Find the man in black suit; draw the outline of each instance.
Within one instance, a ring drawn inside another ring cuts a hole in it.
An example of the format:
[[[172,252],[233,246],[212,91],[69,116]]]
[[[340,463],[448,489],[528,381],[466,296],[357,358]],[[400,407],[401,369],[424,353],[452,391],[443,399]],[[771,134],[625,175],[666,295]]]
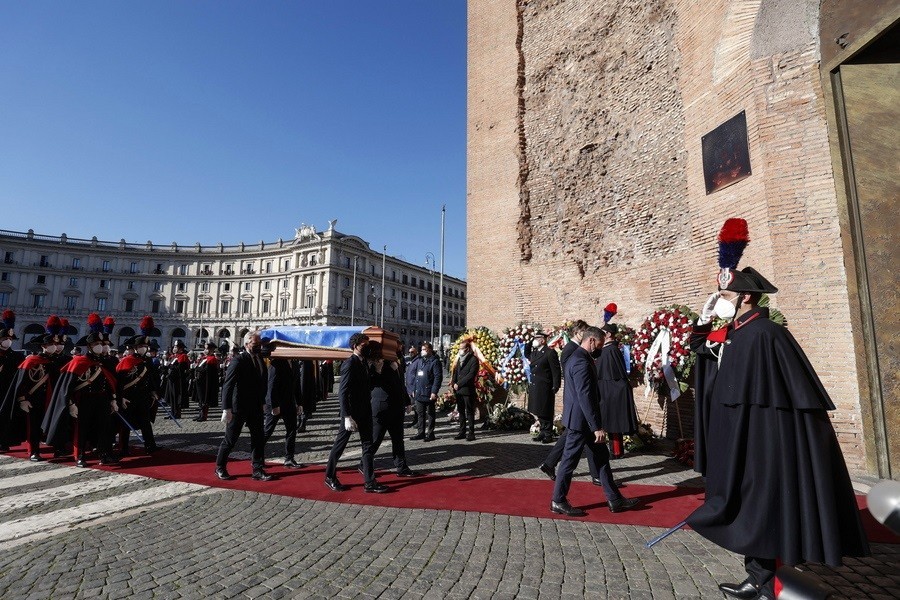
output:
[[[553,423],[555,408],[555,397],[561,385],[561,370],[559,358],[555,350],[547,347],[546,342],[546,335],[542,332],[537,332],[534,338],[530,358],[531,380],[528,391],[528,410],[540,421],[540,432],[535,441],[546,443],[551,443],[553,439]]]
[[[295,360],[282,359],[271,359],[268,369],[268,381],[265,405],[264,437],[267,442],[273,433],[279,420],[284,421],[285,431],[285,467],[297,469],[303,466],[295,460],[294,456],[298,426],[299,374],[299,366]]]
[[[364,491],[370,493],[382,493],[388,491],[388,487],[376,481],[374,473],[373,426],[371,399],[373,384],[365,359],[368,353],[369,338],[360,332],[351,336],[349,343],[353,353],[341,366],[339,389],[340,415],[339,429],[330,454],[325,475],[325,485],[334,491],[343,491],[347,489],[338,479],[336,474],[337,464],[349,440],[351,432],[358,431],[362,448],[362,469],[365,481]]]
[[[460,426],[459,433],[453,438],[459,440],[466,439],[471,442],[475,440],[474,428],[475,424],[475,417],[474,413],[476,392],[475,384],[479,369],[479,361],[472,351],[470,341],[466,340],[460,344],[460,351],[457,359],[451,369],[451,388],[455,395]]]
[[[248,332],[243,352],[232,358],[227,370],[222,390],[223,412],[222,419],[226,424],[225,436],[220,446],[216,462],[216,474],[220,479],[227,480],[233,479],[226,469],[228,457],[236,443],[245,424],[250,431],[251,457],[253,471],[252,478],[261,481],[270,481],[274,477],[264,471],[264,449],[265,445],[264,424],[264,408],[267,389],[268,371],[264,360],[261,355],[262,344],[258,331]]]
[[[615,512],[630,509],[639,503],[639,499],[628,499],[622,496],[615,483],[609,464],[609,453],[605,443],[606,435],[601,423],[597,375],[592,353],[601,347],[605,335],[596,327],[588,327],[584,331],[581,343],[565,361],[565,378],[563,424],[567,430],[566,443],[556,479],[550,508],[552,512],[569,516],[585,516],[585,512],[570,505],[567,498],[572,476],[585,446],[593,454],[610,511]]]

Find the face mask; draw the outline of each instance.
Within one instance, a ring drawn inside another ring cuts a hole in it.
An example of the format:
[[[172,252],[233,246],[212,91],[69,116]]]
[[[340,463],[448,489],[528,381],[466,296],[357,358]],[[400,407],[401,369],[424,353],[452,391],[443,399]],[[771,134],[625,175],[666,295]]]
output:
[[[56,349],[54,353],[56,354],[59,354],[63,352],[64,348],[64,346],[62,345],[58,345],[55,347]]]
[[[360,356],[364,357],[368,357],[371,355],[371,351],[368,345],[364,345],[360,350]]]
[[[110,346],[106,345],[103,345],[102,348],[102,352],[104,355],[108,355],[110,351]]]
[[[257,355],[260,354],[261,350],[261,346],[251,346],[249,350],[251,354]]]
[[[138,355],[143,356],[147,353],[148,349],[147,347],[140,347],[136,349],[136,351]]]
[[[46,354],[52,354],[56,352],[57,350],[57,346],[55,345],[49,345],[45,347],[44,348],[43,352]]]
[[[5,350],[11,347],[12,344],[12,340],[3,340],[0,344],[0,348],[1,348]]]
[[[103,345],[99,344],[95,344],[90,347],[91,352],[98,355],[102,353],[103,351]]]
[[[717,316],[723,319],[730,319],[734,317],[736,313],[736,306],[730,300],[720,297],[716,302],[713,310],[716,315]]]
[[[543,347],[543,342],[538,340],[533,340],[532,342],[532,346],[535,348],[540,348],[542,345]]]

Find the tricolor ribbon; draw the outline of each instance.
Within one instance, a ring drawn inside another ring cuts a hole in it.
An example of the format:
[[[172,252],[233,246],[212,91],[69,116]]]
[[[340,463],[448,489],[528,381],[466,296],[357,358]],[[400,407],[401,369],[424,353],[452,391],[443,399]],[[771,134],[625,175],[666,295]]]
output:
[[[670,390],[670,396],[672,401],[676,401],[681,394],[680,388],[674,370],[671,366],[669,360],[669,353],[671,342],[671,333],[668,328],[662,327],[648,350],[647,357],[645,361],[645,397],[649,396],[651,388],[650,377],[650,373],[657,356],[660,356],[662,372]]]

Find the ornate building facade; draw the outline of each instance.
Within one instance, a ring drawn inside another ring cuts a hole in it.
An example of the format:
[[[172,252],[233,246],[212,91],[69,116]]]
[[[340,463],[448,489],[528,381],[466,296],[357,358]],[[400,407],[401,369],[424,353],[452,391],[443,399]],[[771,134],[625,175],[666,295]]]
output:
[[[439,272],[429,269],[373,250],[364,239],[335,231],[333,220],[326,232],[307,225],[297,228],[293,239],[226,246],[136,244],[83,239],[0,230],[0,308],[15,310],[17,317],[16,329],[23,344],[42,331],[48,315],[65,316],[82,335],[89,312],[112,316],[117,320],[115,339],[120,341],[135,333],[142,315],[151,314],[162,334],[159,341],[163,346],[181,338],[189,348],[207,342],[239,344],[247,330],[280,324],[339,325],[363,324],[380,325],[399,334],[408,344],[436,338],[441,331],[452,339],[466,327],[466,281],[444,275],[441,295]]]

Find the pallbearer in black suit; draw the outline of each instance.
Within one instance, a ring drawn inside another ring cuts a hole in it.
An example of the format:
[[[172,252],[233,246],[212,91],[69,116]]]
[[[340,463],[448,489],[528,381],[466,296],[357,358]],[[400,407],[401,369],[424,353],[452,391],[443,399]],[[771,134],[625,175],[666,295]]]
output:
[[[553,423],[555,408],[555,399],[561,385],[561,370],[559,358],[556,351],[547,347],[546,342],[546,334],[539,332],[535,334],[529,359],[530,363],[531,381],[528,391],[528,410],[539,419],[541,429],[536,441],[550,444],[553,440]]]
[[[347,489],[336,477],[337,464],[349,440],[351,433],[358,430],[362,448],[362,468],[365,481],[365,492],[384,493],[390,489],[377,482],[374,473],[372,434],[373,430],[371,396],[372,389],[375,383],[370,376],[366,361],[369,339],[364,334],[356,333],[351,336],[349,343],[353,353],[349,358],[343,361],[339,386],[340,418],[339,428],[329,458],[325,475],[325,485],[334,491],[343,491]]]
[[[392,456],[399,477],[412,477],[416,475],[407,465],[403,432],[404,413],[412,404],[405,387],[400,370],[399,360],[386,363],[382,356],[382,347],[380,343],[370,341],[369,352],[371,365],[370,374],[376,384],[372,391],[371,400],[373,419],[373,457],[377,452],[387,432],[391,436]]]
[[[474,441],[476,385],[476,380],[480,366],[478,359],[472,351],[470,340],[463,340],[460,345],[459,353],[451,366],[451,381],[450,386],[455,396],[459,421],[459,433],[453,438],[458,440],[465,439]]]
[[[563,423],[567,430],[566,442],[556,479],[551,504],[551,512],[573,516],[585,516],[585,512],[570,505],[567,499],[572,477],[585,447],[593,454],[610,511],[617,512],[634,507],[640,500],[623,498],[616,485],[609,464],[609,454],[606,445],[606,435],[603,429],[600,414],[597,377],[592,353],[599,349],[604,336],[597,327],[589,327],[584,330],[582,342],[565,361],[565,377]]]
[[[599,387],[601,418],[605,430],[610,437],[613,458],[620,458],[623,454],[622,436],[631,434],[637,431],[638,421],[631,387],[625,367],[624,358],[616,340],[617,326],[608,322],[601,329],[605,336],[600,356],[596,361]]]
[[[265,402],[264,436],[267,443],[273,433],[279,420],[283,421],[285,428],[285,460],[284,465],[289,468],[300,468],[304,466],[295,460],[295,448],[298,423],[298,409],[300,373],[300,368],[296,361],[281,358],[269,360],[267,392]]]
[[[226,424],[225,436],[219,448],[216,463],[216,476],[226,481],[233,478],[227,471],[228,457],[246,424],[250,433],[251,459],[253,472],[252,476],[254,480],[268,481],[274,478],[264,470],[264,450],[265,446],[264,425],[264,411],[268,377],[268,368],[262,356],[262,342],[257,330],[247,333],[244,351],[232,358],[227,370],[222,391],[223,412],[222,419]]]
[[[206,344],[205,354],[199,360],[194,370],[194,385],[199,404],[199,415],[192,420],[200,422],[207,420],[209,407],[218,405],[219,385],[219,362],[215,354],[217,348],[214,343],[210,342]]]

